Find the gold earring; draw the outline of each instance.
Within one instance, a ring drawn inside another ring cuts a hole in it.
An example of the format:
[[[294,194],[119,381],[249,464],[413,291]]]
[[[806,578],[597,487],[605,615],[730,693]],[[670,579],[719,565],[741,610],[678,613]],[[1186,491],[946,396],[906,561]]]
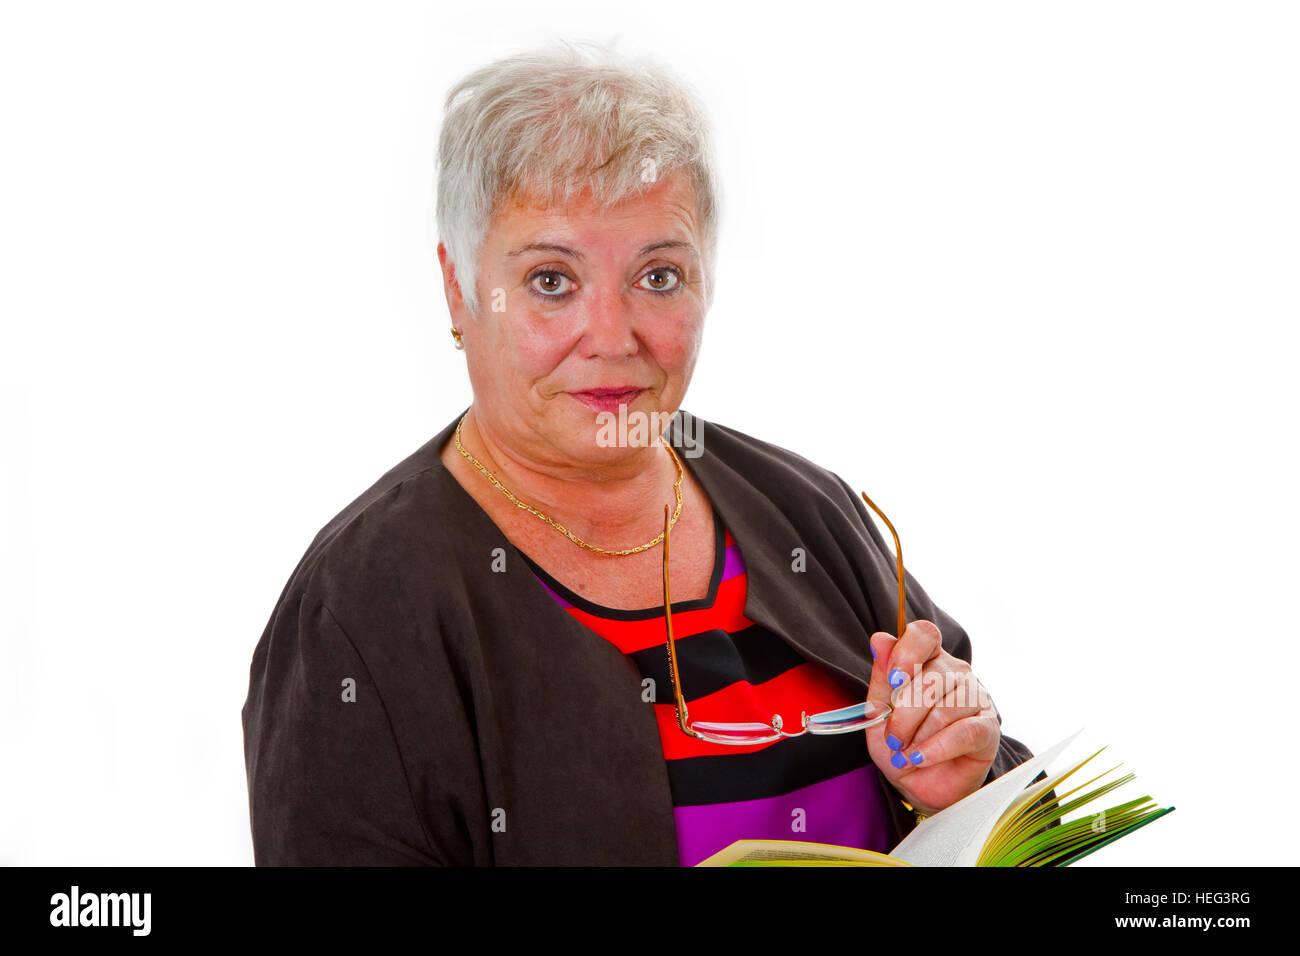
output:
[[[459,350],[464,350],[464,344],[461,331],[453,326],[451,329],[451,333],[455,341],[454,347]]]

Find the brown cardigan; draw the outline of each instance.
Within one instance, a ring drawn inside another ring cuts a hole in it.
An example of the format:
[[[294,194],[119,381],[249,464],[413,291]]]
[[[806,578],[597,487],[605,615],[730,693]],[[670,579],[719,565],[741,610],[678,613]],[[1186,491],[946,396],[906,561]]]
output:
[[[678,862],[672,802],[657,726],[634,663],[556,604],[490,518],[444,467],[438,453],[450,437],[460,413],[438,435],[389,472],[320,531],[289,581],[253,654],[248,696],[242,711],[253,842],[256,864],[674,865]],[[745,615],[783,638],[807,658],[866,687],[872,665],[867,638],[876,630],[895,631],[897,599],[895,562],[859,494],[836,475],[789,451],[681,411],[666,433],[743,550],[749,576]],[[908,620],[927,618],[940,626],[946,651],[969,662],[970,639],[908,575]],[[990,780],[1031,756],[1026,746],[1003,736]],[[913,826],[909,813],[892,800],[900,833]],[[804,572],[790,569],[795,547],[807,554]],[[683,437],[701,439],[703,454],[691,458]]]

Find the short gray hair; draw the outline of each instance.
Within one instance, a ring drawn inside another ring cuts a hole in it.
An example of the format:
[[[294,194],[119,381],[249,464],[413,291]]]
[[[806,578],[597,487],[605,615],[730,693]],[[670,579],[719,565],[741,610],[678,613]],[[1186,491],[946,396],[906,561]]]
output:
[[[450,90],[438,146],[437,226],[472,317],[480,313],[477,290],[478,256],[495,212],[512,197],[526,197],[553,205],[565,203],[587,188],[601,208],[637,194],[676,170],[685,170],[694,191],[706,281],[706,308],[713,296],[720,200],[708,121],[692,90],[662,67],[645,60],[629,61],[593,44],[562,42],[558,47],[504,58],[472,72]]]

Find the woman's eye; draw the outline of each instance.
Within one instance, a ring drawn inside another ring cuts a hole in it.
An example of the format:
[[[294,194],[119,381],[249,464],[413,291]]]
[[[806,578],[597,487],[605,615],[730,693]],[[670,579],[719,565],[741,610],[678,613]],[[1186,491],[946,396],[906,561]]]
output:
[[[531,278],[530,283],[533,289],[540,294],[547,296],[560,297],[571,291],[572,282],[567,275],[554,271],[548,270],[537,273]]]
[[[674,291],[680,286],[681,276],[675,269],[660,268],[649,271],[640,281],[649,285],[637,285],[650,291],[666,293]]]

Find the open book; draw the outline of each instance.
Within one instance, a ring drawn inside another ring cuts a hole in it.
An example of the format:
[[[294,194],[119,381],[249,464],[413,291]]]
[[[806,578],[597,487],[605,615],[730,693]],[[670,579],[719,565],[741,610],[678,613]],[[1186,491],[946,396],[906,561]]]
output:
[[[1076,783],[1041,806],[1034,805],[1100,754],[1101,750],[1036,783],[1031,783],[1078,735],[1078,731],[1056,746],[1016,767],[951,806],[921,822],[889,855],[855,848],[781,840],[740,840],[696,865],[701,866],[1065,866],[1175,809],[1157,807],[1148,795],[1038,831],[1134,779],[1132,773],[1101,784],[1114,767],[1083,783]]]

